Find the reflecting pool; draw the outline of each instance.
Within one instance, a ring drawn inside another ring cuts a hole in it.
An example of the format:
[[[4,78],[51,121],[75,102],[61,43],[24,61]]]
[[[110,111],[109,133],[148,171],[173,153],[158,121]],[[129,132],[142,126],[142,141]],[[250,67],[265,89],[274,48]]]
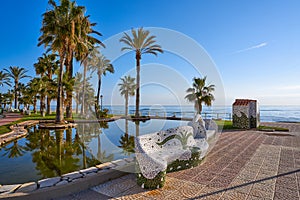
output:
[[[38,129],[38,126],[28,128],[28,135],[12,142],[4,146],[0,147],[0,184],[11,184],[28,182],[57,176],[74,171],[90,167],[105,162],[134,156],[134,136],[141,135],[178,126],[186,125],[188,121],[179,121],[154,119],[143,122],[136,123],[125,119],[121,119],[113,122],[89,123],[79,123],[76,128],[52,130],[46,129]]]

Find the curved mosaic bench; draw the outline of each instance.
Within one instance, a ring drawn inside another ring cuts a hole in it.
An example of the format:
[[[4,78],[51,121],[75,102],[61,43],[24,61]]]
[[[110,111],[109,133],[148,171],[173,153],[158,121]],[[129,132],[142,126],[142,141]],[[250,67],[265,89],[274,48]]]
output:
[[[212,120],[203,122],[204,126],[194,119],[193,121],[188,124],[191,126],[182,126],[166,130],[137,137],[135,142],[137,163],[137,183],[143,188],[159,188],[163,187],[165,180],[165,176],[167,172],[171,172],[186,169],[197,166],[205,156],[209,146],[206,140],[210,137],[217,131],[216,125]]]

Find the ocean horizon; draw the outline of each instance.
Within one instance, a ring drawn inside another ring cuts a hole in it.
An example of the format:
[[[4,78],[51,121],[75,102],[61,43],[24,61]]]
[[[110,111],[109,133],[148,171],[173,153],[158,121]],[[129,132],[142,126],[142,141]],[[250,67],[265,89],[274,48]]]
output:
[[[300,106],[292,105],[259,105],[260,117],[260,122],[300,122]],[[170,117],[171,116],[190,118],[192,118],[195,113],[193,105],[185,105],[181,106],[175,105],[140,105],[140,113],[143,115],[153,115]],[[232,120],[232,108],[231,104],[226,106],[213,106],[211,107],[203,106],[202,116],[203,118],[212,119],[212,118],[217,119]],[[103,105],[103,110],[104,108],[108,109],[110,114],[124,114],[125,110],[124,105],[113,105],[115,106],[107,105]],[[129,114],[134,114],[135,110],[135,106],[131,105],[129,107]],[[52,111],[55,111],[56,105],[51,105]],[[36,107],[39,109],[39,106]],[[75,110],[75,106],[73,109]]]

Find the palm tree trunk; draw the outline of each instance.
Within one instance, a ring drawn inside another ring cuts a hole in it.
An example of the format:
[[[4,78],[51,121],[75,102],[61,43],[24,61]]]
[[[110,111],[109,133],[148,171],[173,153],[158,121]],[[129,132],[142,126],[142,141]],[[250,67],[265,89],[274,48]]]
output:
[[[15,87],[14,85],[15,90],[14,93],[15,91],[14,103],[14,107],[16,110],[17,106],[17,102],[18,94],[17,96],[18,83],[19,82],[15,81]]]
[[[76,114],[78,114],[79,108],[79,95],[80,94],[76,93],[76,100],[77,98],[76,105]]]
[[[37,99],[35,95],[33,102],[33,111],[35,115],[36,113],[37,107],[36,109]]]
[[[84,107],[85,109],[85,84],[86,80],[87,66],[85,62],[86,62],[85,60],[83,64],[84,66],[83,79],[82,94],[82,100],[81,111],[81,115],[83,115],[85,111]]]
[[[138,55],[136,55],[136,105],[135,116],[136,118],[139,117],[139,112],[140,96],[140,56]]]
[[[198,114],[202,115],[201,114],[202,110],[202,105],[200,100],[197,100],[198,104]]]
[[[60,55],[60,67],[58,79],[58,90],[57,94],[58,94],[57,98],[56,115],[56,123],[62,123],[64,119],[63,112],[63,90],[62,86],[63,74],[64,61],[64,57],[61,52]]]
[[[102,82],[101,75],[98,74],[98,83],[97,98],[97,106],[99,106],[100,95],[101,85]]]
[[[67,91],[67,100],[66,113],[66,117],[68,118],[72,118],[72,92],[74,91]],[[69,66],[68,69],[69,75],[68,79],[71,80],[73,76],[72,77],[73,73],[73,56],[70,59],[69,64],[68,62]],[[72,52],[71,55],[73,55],[73,54]]]
[[[128,114],[128,94],[125,94],[125,115],[127,118]]]
[[[128,134],[128,119],[126,119],[125,122],[125,133]]]
[[[45,96],[43,95],[41,95],[40,106],[40,113],[42,117],[44,115],[45,101]]]
[[[48,115],[51,114],[51,99],[47,94],[47,100],[46,98],[47,104],[47,111],[46,112]]]

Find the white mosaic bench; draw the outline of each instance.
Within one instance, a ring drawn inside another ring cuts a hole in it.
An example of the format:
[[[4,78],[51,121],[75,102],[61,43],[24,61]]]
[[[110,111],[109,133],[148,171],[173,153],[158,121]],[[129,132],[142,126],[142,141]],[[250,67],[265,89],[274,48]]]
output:
[[[202,122],[214,130],[204,130],[205,133],[199,134],[199,127],[195,126],[200,122],[190,122],[188,126],[182,126],[155,133],[148,134],[137,137],[135,142],[137,163],[138,172],[137,175],[137,183],[143,188],[159,188],[163,187],[165,180],[165,176],[167,172],[171,172],[186,169],[197,166],[199,164],[206,154],[209,146],[207,142],[207,138],[211,137],[216,131],[213,120]]]

